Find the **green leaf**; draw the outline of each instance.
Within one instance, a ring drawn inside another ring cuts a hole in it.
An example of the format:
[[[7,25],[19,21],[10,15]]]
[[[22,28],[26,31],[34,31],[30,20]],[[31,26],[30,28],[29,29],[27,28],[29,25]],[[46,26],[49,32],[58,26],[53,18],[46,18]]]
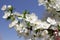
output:
[[[58,24],[58,29],[60,32],[60,26]]]
[[[23,13],[23,18],[26,18],[26,14],[30,14],[29,13],[26,9]]]
[[[39,33],[40,31],[40,29],[36,29],[38,30],[35,30],[36,35],[38,31]]]
[[[23,13],[23,18],[26,18],[27,11],[25,10]]]
[[[30,26],[30,22],[27,22],[27,26]]]

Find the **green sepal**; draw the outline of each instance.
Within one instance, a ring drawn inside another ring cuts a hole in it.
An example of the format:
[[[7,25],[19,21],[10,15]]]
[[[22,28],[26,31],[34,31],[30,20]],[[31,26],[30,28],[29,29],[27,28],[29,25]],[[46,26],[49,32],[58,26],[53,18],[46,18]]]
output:
[[[13,15],[11,15],[6,19],[9,20],[14,21],[15,19]]]
[[[26,22],[27,26],[30,26],[30,22]]]

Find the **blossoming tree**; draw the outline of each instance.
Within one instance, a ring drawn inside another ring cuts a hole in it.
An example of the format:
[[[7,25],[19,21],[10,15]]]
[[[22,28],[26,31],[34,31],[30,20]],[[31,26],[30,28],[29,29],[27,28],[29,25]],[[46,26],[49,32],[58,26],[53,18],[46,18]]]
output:
[[[11,20],[11,23],[9,24],[9,28],[14,28],[16,31],[19,37],[20,36],[21,37],[22,35],[25,39],[26,40],[60,40],[59,36],[60,38],[60,2],[59,4],[60,0],[38,0],[38,5],[41,6],[41,5],[45,6],[46,12],[48,12],[48,13],[52,15],[47,17],[47,19],[46,17],[44,21],[39,19],[38,18],[35,14],[36,13],[31,13],[26,10],[21,14],[18,12],[13,12],[14,9],[13,8],[11,5],[6,6],[5,4],[1,9],[4,11],[4,15],[3,18],[9,20]]]

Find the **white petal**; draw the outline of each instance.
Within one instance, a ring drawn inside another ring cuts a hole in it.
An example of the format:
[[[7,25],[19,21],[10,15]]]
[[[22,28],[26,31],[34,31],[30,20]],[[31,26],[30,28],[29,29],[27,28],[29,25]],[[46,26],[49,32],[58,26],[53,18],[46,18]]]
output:
[[[6,5],[2,5],[4,6],[0,9],[4,11],[5,9],[6,11],[7,6]]]
[[[55,25],[56,23],[55,19],[53,19],[49,17],[47,18],[47,22],[51,24],[51,25]]]
[[[51,26],[51,28],[49,29],[56,30],[57,30],[57,27],[55,26]]]
[[[11,8],[13,6],[9,5],[8,4],[8,8]]]
[[[44,4],[44,2],[43,4],[44,0],[38,0],[39,6]]]
[[[45,29],[41,34],[42,36],[46,36],[48,33],[47,29],[46,31]]]
[[[50,26],[51,25],[46,22],[42,22],[44,23],[41,23],[41,28],[46,29],[48,29]]]
[[[24,19],[22,18],[24,16],[18,12],[14,12],[13,14],[19,17],[17,19]],[[20,16],[21,16],[20,18],[19,15]]]
[[[14,20],[10,25],[9,23],[9,28],[11,28],[17,24],[18,22],[18,20]]]
[[[4,16],[2,17],[5,19],[9,17],[11,13],[12,12],[5,12]]]
[[[13,14],[17,16],[18,16],[22,15],[18,12],[14,12]]]
[[[38,18],[37,17],[33,12],[32,14],[28,14],[26,15],[26,19],[24,20],[31,22],[29,23],[34,23]]]

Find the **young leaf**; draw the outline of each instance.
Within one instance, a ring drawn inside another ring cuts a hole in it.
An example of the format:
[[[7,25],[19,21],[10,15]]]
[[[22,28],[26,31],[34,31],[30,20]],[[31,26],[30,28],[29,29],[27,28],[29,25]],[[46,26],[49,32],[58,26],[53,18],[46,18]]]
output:
[[[23,13],[23,18],[26,18],[26,14],[30,14],[29,13],[26,9]]]

